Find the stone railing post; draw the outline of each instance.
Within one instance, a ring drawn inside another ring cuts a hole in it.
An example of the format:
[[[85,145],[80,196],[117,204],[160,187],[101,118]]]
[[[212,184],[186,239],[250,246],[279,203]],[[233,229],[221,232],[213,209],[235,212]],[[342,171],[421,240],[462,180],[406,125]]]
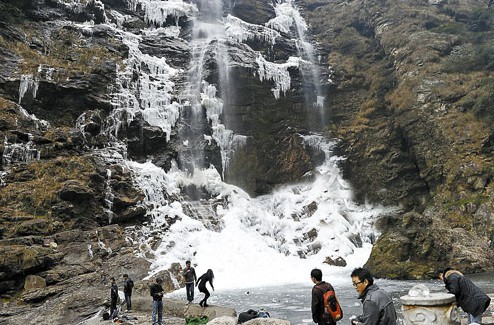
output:
[[[447,293],[430,293],[428,288],[424,284],[420,284],[413,287],[409,292],[409,294],[401,297],[404,325],[456,325],[460,324],[460,318],[456,308],[455,297],[454,295]]]

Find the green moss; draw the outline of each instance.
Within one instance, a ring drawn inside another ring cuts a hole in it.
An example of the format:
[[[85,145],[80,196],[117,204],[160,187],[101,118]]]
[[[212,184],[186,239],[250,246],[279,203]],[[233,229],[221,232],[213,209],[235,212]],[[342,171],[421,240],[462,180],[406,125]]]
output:
[[[0,36],[0,46],[7,48],[22,57],[20,73],[36,75],[39,66],[44,66],[56,68],[56,73],[51,77],[55,80],[64,80],[70,77],[82,74],[92,73],[92,71],[100,69],[101,65],[106,61],[115,61],[120,62],[121,58],[114,52],[109,51],[105,45],[86,43],[80,36],[78,32],[62,27],[52,32],[49,38],[42,34],[43,30],[39,30],[39,26],[23,25],[17,27],[26,32],[27,39],[26,43],[16,40],[12,41],[6,40]],[[29,44],[33,39],[42,40],[44,48],[42,52],[30,47]],[[120,40],[112,39],[108,39],[109,44],[116,44]]]
[[[51,216],[51,208],[58,200],[57,192],[62,188],[64,181],[75,179],[80,182],[88,184],[90,182],[88,174],[94,172],[94,167],[91,162],[87,157],[60,157],[54,160],[44,161],[33,161],[27,164],[26,168],[18,171],[14,170],[11,174],[14,179],[18,177],[21,180],[11,182],[4,187],[0,189],[0,206],[5,207],[14,215]],[[21,181],[25,175],[32,175],[32,179],[25,181]]]

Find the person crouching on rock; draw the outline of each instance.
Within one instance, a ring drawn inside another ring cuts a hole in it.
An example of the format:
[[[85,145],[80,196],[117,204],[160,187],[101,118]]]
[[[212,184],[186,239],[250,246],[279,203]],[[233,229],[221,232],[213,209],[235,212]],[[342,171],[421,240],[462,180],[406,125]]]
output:
[[[209,282],[212,289],[214,291],[213,281],[214,277],[213,271],[210,269],[208,269],[207,272],[202,275],[198,278],[196,282],[196,286],[198,286],[199,291],[205,294],[205,297],[200,301],[199,305],[202,307],[208,307],[207,300],[210,296],[210,294],[206,287],[207,282]]]

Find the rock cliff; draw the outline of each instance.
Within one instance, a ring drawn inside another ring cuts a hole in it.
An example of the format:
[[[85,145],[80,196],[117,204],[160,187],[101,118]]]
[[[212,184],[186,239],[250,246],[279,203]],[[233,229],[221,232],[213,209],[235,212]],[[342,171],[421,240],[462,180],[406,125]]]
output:
[[[379,276],[394,278],[429,278],[438,266],[449,265],[462,269],[465,273],[493,270],[494,248],[493,128],[494,86],[494,15],[492,1],[463,0],[395,1],[344,1],[296,0],[308,24],[310,34],[317,46],[322,77],[321,86],[327,98],[321,129],[329,138],[339,139],[337,153],[345,158],[340,167],[353,186],[357,201],[401,206],[403,212],[383,218],[377,224],[380,234],[367,265]],[[126,156],[139,162],[149,160],[168,171],[173,159],[181,162],[178,154],[186,149],[175,137],[188,127],[187,123],[177,124],[170,135],[138,116],[120,118],[130,122],[121,124],[111,117],[118,71],[129,55],[129,47],[115,31],[103,23],[123,21],[123,28],[137,33],[147,24],[142,7],[132,11],[124,0],[84,1],[8,0],[0,2],[0,139],[0,274],[0,292],[8,303],[2,302],[1,316],[16,324],[38,319],[52,319],[53,323],[82,321],[95,313],[94,307],[107,305],[106,278],[113,273],[131,273],[140,280],[147,274],[149,262],[133,254],[133,239],[126,237],[124,228],[146,221],[147,208],[143,203],[144,193],[133,183],[131,173],[104,150],[114,136],[126,144]],[[224,178],[253,195],[266,194],[277,185],[302,179],[319,163],[320,152],[308,152],[295,133],[304,134],[312,120],[302,90],[307,82],[295,69],[291,69],[292,89],[278,99],[273,98],[271,81],[258,81],[250,54],[239,48],[235,53],[233,92],[237,95],[224,119],[243,122],[232,126],[235,132],[247,136],[246,145],[237,151]],[[181,37],[141,35],[140,52],[166,59],[174,68],[186,67],[190,53],[187,41],[191,23],[185,14],[169,18],[165,24],[181,26]],[[237,0],[227,6],[235,16],[250,24],[262,24],[274,17],[272,1]],[[274,47],[258,39],[250,40],[249,46],[271,57],[286,60],[297,46],[284,34]],[[26,275],[42,276],[47,286],[35,291],[23,287]],[[218,147],[213,144],[208,147],[207,163],[222,165]],[[54,306],[49,315],[33,308],[49,302]],[[172,81],[181,89],[186,88],[183,75]],[[163,275],[169,279],[169,291],[174,288],[169,274],[179,273],[178,267]],[[209,81],[218,78],[213,61]],[[66,294],[79,287],[76,297]]]

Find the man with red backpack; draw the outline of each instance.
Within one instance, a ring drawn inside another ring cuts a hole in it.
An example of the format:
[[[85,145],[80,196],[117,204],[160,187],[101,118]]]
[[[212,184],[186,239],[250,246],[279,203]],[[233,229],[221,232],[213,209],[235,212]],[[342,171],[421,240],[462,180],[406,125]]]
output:
[[[312,291],[312,300],[311,304],[312,318],[314,322],[320,325],[335,325],[337,320],[341,319],[342,315],[340,307],[336,299],[333,286],[329,283],[322,280],[322,271],[319,269],[313,269],[311,272],[311,279],[314,284]],[[330,314],[331,310],[329,306],[334,304],[329,300],[334,299],[335,306],[330,306],[337,312],[337,316]]]

